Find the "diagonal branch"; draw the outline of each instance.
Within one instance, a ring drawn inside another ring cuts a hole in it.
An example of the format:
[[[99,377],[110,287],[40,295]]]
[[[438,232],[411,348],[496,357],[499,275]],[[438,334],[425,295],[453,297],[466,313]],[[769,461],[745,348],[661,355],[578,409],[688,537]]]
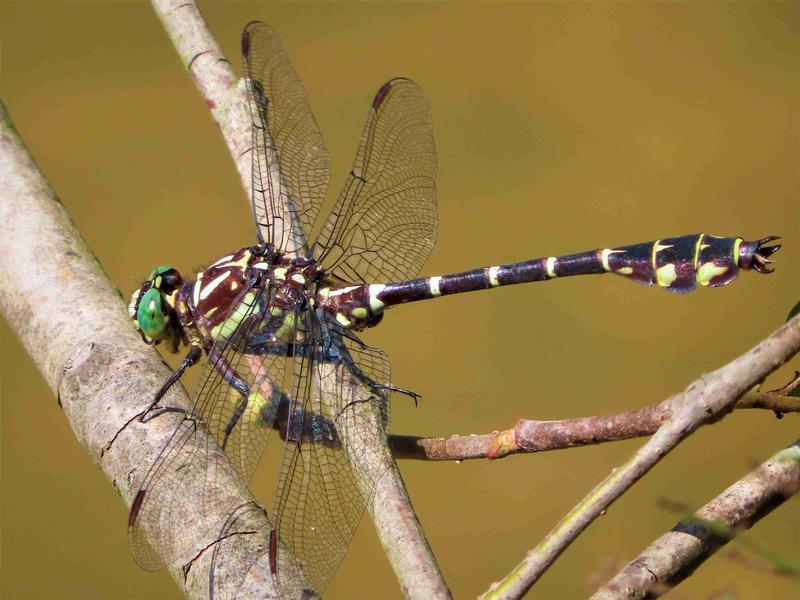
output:
[[[800,490],[800,439],[749,473],[688,518],[683,519],[671,530],[657,539],[591,597],[595,600],[609,600],[616,597],[634,600],[661,596],[694,572],[703,562],[740,533],[749,528]]]
[[[520,419],[514,428],[489,434],[475,435],[455,435],[445,438],[393,435],[388,439],[395,458],[435,461],[465,460],[482,458],[495,459],[518,453],[534,453],[623,440],[651,435],[672,416],[670,398],[658,404],[615,414],[549,421]],[[766,392],[749,391],[735,405],[735,409],[763,409],[775,412],[779,417],[786,413],[800,412],[800,397],[787,395],[789,391],[800,384],[800,379],[795,379],[791,388]]]
[[[788,322],[752,349],[723,367],[698,379],[683,392],[672,398],[672,415],[639,451],[617,469],[577,504],[545,538],[505,579],[491,587],[483,597],[488,598],[513,598],[522,596],[541,576],[558,557],[594,520],[666,455],[704,423],[717,419],[732,408],[741,396],[800,350],[800,315]]]
[[[249,151],[251,143],[250,122],[243,83],[235,74],[228,59],[224,56],[219,45],[208,29],[207,25],[194,1],[153,0],[152,4],[183,64],[187,69],[219,129],[240,176],[245,193],[249,200],[251,181],[251,160]]]
[[[143,425],[134,418],[151,402],[151,395],[170,372],[155,350],[142,344],[127,316],[126,306],[77,230],[15,131],[4,106],[0,103],[0,228],[0,309],[58,398],[74,432],[99,467],[106,473],[128,506],[132,504],[144,476],[173,432],[181,415],[177,412],[167,412]],[[173,577],[189,597],[209,597],[209,580],[234,582],[233,592],[241,585],[270,591],[272,583],[266,567],[250,569],[265,558],[250,536],[236,535],[221,539],[212,528],[196,545],[191,568],[185,574],[183,564],[169,565]],[[219,483],[230,492],[215,514],[205,517],[222,522],[240,507],[254,504],[248,489],[231,468],[219,472]],[[166,399],[170,405],[186,410],[191,404],[181,386],[174,386]],[[270,527],[263,514],[252,514],[241,524],[248,530],[260,530],[265,537]],[[213,550],[220,549],[246,558],[238,562],[215,560]],[[31,270],[30,256],[47,257]],[[211,456],[211,460],[227,461],[221,451]]]
[[[250,194],[250,123],[243,84],[235,76],[229,62],[223,55],[194,2],[179,0],[153,0],[153,5],[182,61],[189,71],[220,129],[239,172],[246,192]],[[381,455],[392,465],[378,480],[369,507],[380,539],[405,594],[412,597],[449,597],[449,592],[411,504],[398,469],[387,448],[383,446],[371,449],[375,456]],[[363,490],[372,486],[370,481],[360,481]],[[360,469],[353,469],[357,476],[361,474]]]

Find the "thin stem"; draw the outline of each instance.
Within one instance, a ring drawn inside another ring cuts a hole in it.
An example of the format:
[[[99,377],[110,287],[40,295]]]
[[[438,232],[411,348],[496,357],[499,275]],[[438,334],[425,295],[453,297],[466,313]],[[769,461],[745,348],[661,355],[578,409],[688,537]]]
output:
[[[519,453],[534,453],[623,440],[652,435],[671,415],[671,398],[656,405],[610,415],[546,421],[520,419],[514,428],[489,434],[471,435],[455,435],[444,438],[395,435],[390,436],[389,443],[395,458],[436,461],[453,460],[457,461],[483,458],[496,459]],[[786,388],[779,391],[759,392],[749,391],[737,403],[734,409],[762,409],[772,411],[779,415],[786,413],[800,412],[800,397],[786,395]]]
[[[800,490],[800,439],[749,473],[692,515],[679,521],[673,529],[659,537],[591,597],[595,600],[609,600],[613,598],[625,598],[631,600],[657,597],[665,593],[689,576],[707,559],[744,530],[748,529]]]
[[[666,455],[704,423],[714,420],[732,408],[742,395],[800,350],[800,315],[788,322],[748,352],[721,368],[696,380],[683,392],[671,400],[673,414],[638,452],[613,472],[572,509],[545,538],[509,575],[486,592],[483,598],[516,598],[525,594],[557,558],[594,520]]]

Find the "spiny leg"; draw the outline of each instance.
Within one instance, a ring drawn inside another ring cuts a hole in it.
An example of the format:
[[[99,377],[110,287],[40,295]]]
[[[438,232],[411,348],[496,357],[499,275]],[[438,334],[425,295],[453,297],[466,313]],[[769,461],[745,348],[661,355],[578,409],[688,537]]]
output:
[[[416,408],[418,405],[418,399],[421,398],[421,395],[409,390],[392,385],[378,384],[374,382],[368,383],[368,384],[372,389],[377,390],[387,390],[391,392],[395,392],[403,394],[413,398]]]
[[[155,406],[166,393],[180,378],[186,370],[197,362],[202,354],[202,347],[193,345],[177,369],[168,378],[158,391],[150,405],[143,411],[139,417],[139,421],[143,423],[148,421],[166,412],[182,412],[182,409],[171,407],[166,407],[154,414],[150,414]]]
[[[389,384],[380,384],[376,382],[363,371],[356,363],[347,347],[342,342],[334,342],[334,336],[326,335],[323,348],[327,348],[336,347],[336,352],[341,358],[347,366],[351,373],[371,389],[376,391],[383,390],[400,393],[413,398],[416,407],[421,396],[415,392]],[[342,328],[337,328],[337,333],[357,344],[364,346],[363,342],[349,330]]]

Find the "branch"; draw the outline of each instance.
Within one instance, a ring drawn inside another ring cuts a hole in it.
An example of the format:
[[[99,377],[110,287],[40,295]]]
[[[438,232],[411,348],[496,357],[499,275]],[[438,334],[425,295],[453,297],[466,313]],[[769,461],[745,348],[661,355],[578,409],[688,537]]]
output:
[[[623,440],[651,435],[672,416],[670,398],[658,404],[610,415],[546,421],[520,419],[514,428],[489,434],[461,436],[455,435],[445,438],[393,435],[388,439],[395,458],[436,461],[465,460],[482,458],[497,459],[516,453],[534,453]],[[795,379],[790,386],[767,392],[748,391],[735,405],[734,409],[763,409],[772,411],[781,416],[785,413],[800,412],[800,397],[787,395],[789,391],[800,386],[800,379]]]
[[[239,171],[248,200],[252,183],[250,169],[250,122],[243,83],[236,76],[207,27],[195,3],[181,0],[153,0],[153,5],[180,57],[210,109]],[[404,593],[411,597],[449,597],[449,592],[417,518],[397,467],[384,442],[370,449],[371,456],[392,465],[378,479],[368,506],[379,536]],[[362,491],[370,490],[373,483],[359,476],[369,469],[353,468]]]
[[[172,434],[181,414],[167,412],[144,425],[133,418],[151,402],[151,394],[141,390],[156,390],[170,372],[154,348],[145,346],[131,325],[123,300],[82,238],[15,131],[4,106],[0,103],[0,236],[0,309],[58,398],[76,436],[130,507],[145,474]],[[273,589],[267,568],[249,570],[265,558],[250,536],[234,535],[221,541],[212,529],[197,544],[191,570],[185,574],[181,564],[170,565],[171,574],[189,597],[208,597],[210,577],[264,590]],[[224,521],[240,507],[254,503],[245,485],[230,468],[220,472],[220,484],[230,491],[227,502],[206,518]],[[191,402],[181,387],[175,385],[167,398],[170,405],[187,409]],[[271,527],[262,514],[251,514],[245,523],[248,530],[259,530],[264,537]],[[211,548],[246,557],[237,563],[215,560]],[[227,461],[221,450],[211,460]],[[46,257],[31,268],[31,257]]]
[[[800,350],[800,315],[789,321],[754,348],[725,366],[699,378],[684,391],[671,399],[673,414],[638,452],[618,468],[577,504],[545,538],[505,579],[491,587],[483,598],[517,598],[525,593],[584,529],[668,453],[704,423],[715,420],[731,409],[742,395]]]
[[[691,516],[682,520],[670,531],[658,538],[605,585],[591,597],[595,600],[605,600],[613,598],[625,598],[631,600],[661,596],[694,572],[703,562],[740,533],[749,528],[800,490],[800,439],[791,446],[778,453],[734,484]]]
[[[251,185],[251,160],[250,155],[251,135],[250,120],[243,83],[235,74],[228,59],[224,56],[219,45],[208,29],[207,25],[194,1],[152,0],[152,4],[183,64],[187,69],[218,127],[237,168],[248,202]]]

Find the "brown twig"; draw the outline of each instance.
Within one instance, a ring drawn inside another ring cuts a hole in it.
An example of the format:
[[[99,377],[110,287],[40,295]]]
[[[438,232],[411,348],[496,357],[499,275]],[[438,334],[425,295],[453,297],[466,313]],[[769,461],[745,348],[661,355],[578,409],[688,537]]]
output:
[[[737,535],[750,527],[800,490],[800,439],[790,447],[780,452],[748,474],[691,516],[680,521],[674,528],[657,539],[591,597],[595,600],[617,598],[636,599],[657,597],[668,591],[694,572],[702,563]]]
[[[525,594],[557,558],[594,520],[666,455],[704,423],[717,419],[732,408],[742,395],[800,350],[800,315],[788,322],[752,349],[728,364],[713,372],[702,376],[681,393],[671,399],[672,415],[639,451],[618,468],[577,504],[545,538],[505,579],[491,587],[483,597],[488,598],[516,598]]]
[[[220,129],[230,152],[236,162],[245,190],[249,196],[251,183],[250,162],[250,125],[243,83],[237,78],[208,29],[195,3],[181,0],[153,0],[153,4],[182,61],[189,71]],[[374,456],[381,456],[393,465],[377,481],[372,501],[368,506],[380,538],[404,593],[408,596],[430,598],[449,597],[449,592],[414,511],[396,465],[385,445],[371,449]],[[360,481],[361,489],[371,488],[371,482]],[[357,476],[360,470],[353,469]]]
[[[489,434],[473,435],[455,435],[445,438],[432,438],[413,436],[391,435],[389,441],[395,458],[438,461],[442,460],[497,459],[511,454],[541,452],[629,439],[651,435],[672,415],[670,398],[656,405],[615,414],[562,420],[520,420],[514,428]],[[796,388],[800,380],[796,379],[793,383],[780,389],[767,392],[748,392],[736,404],[735,409],[759,408],[772,411],[779,415],[800,411],[800,397],[786,395]]]

